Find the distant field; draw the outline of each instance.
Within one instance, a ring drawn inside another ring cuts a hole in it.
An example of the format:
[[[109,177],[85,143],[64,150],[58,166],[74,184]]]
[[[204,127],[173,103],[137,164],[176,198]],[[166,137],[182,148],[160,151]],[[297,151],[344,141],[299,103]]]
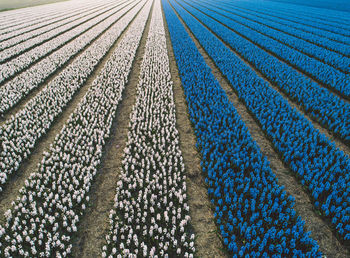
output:
[[[320,8],[331,9],[341,11],[350,12],[350,5],[348,0],[335,0],[331,1],[327,0],[311,0],[307,1],[301,0],[271,0],[274,1],[286,3],[302,5]]]
[[[8,10],[13,9],[21,8],[25,7],[29,7],[39,5],[52,3],[66,1],[68,0],[1,0],[0,3],[0,11]]]

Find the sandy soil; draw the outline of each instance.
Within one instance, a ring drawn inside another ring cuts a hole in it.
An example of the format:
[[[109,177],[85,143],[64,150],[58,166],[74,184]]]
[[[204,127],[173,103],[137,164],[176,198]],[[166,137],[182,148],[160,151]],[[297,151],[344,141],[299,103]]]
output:
[[[196,236],[195,243],[198,257],[228,257],[221,240],[221,237],[214,222],[213,211],[213,205],[211,204],[207,194],[207,188],[205,184],[204,178],[200,164],[201,156],[196,147],[196,138],[188,113],[188,109],[186,100],[179,75],[177,66],[171,43],[170,36],[165,17],[163,12],[163,18],[165,26],[167,42],[167,47],[169,58],[172,79],[174,83],[173,89],[174,93],[176,107],[177,129],[179,130],[180,138],[180,146],[184,159],[187,175],[187,180],[188,202],[190,207],[191,223],[194,229]]]
[[[131,112],[136,98],[136,91],[140,69],[149,28],[152,11],[151,9],[141,41],[136,54],[132,70],[129,76],[129,81],[125,88],[121,102],[118,107],[114,121],[112,125],[110,137],[105,146],[100,169],[96,176],[95,182],[92,187],[90,194],[90,204],[86,212],[79,225],[78,230],[73,246],[72,257],[100,257],[102,248],[105,243],[105,237],[108,232],[110,226],[109,219],[109,213],[113,206],[114,202],[116,184],[118,180],[124,151],[126,145],[129,121]],[[121,36],[117,43],[120,42]]]
[[[33,171],[34,173],[40,160],[41,161],[44,151],[48,151],[51,143],[53,143],[56,136],[61,130],[71,114],[75,109],[91,86],[93,81],[97,76],[105,64],[117,45],[116,42],[107,53],[100,61],[83,86],[77,91],[72,99],[63,110],[63,111],[55,120],[46,134],[40,139],[38,141],[33,151],[29,156],[27,160],[22,163],[19,170],[14,174],[10,176],[12,177],[4,187],[4,191],[0,194],[0,225],[5,219],[3,213],[11,207],[11,202],[17,198],[19,189],[23,186],[25,181]],[[43,88],[61,72],[64,69],[59,69],[54,75],[50,77],[46,84],[42,85],[38,89],[33,91],[30,95],[12,109],[0,121],[0,127],[8,119],[17,112],[19,111]],[[76,57],[70,60],[66,66],[73,62],[77,56],[83,53],[81,51]],[[102,34],[92,41],[91,44],[101,36]]]
[[[185,26],[187,31],[190,35],[203,57],[222,87],[225,91],[230,100],[237,110],[241,118],[248,128],[252,137],[258,144],[263,154],[269,158],[270,166],[277,177],[279,184],[284,186],[287,193],[293,196],[296,200],[294,208],[306,223],[305,228],[306,231],[312,231],[311,235],[316,241],[317,239],[321,251],[328,257],[350,257],[349,248],[338,241],[330,228],[329,223],[320,217],[314,209],[308,194],[297,181],[293,175],[293,173],[282,161],[280,156],[275,150],[269,138],[264,133],[258,123],[253,116],[247,109],[242,101],[240,100],[230,84],[217,67],[211,58],[202,47],[186,25]],[[250,67],[255,71],[257,72],[254,67]],[[275,87],[270,84],[271,87],[275,88]]]
[[[108,214],[114,203],[115,188],[118,178],[127,137],[129,118],[135,99],[138,77],[142,60],[151,17],[151,12],[140,45],[137,51],[132,70],[114,121],[112,126],[110,138],[105,147],[101,166],[90,193],[90,204],[80,223],[77,234],[74,236],[72,257],[100,257],[101,248],[104,243],[104,238],[109,228]],[[198,257],[228,257],[223,245],[213,218],[213,208],[209,200],[200,164],[201,156],[195,147],[196,137],[189,118],[187,105],[177,67],[165,18],[163,14],[170,65],[171,75],[174,82],[174,98],[176,106],[177,126],[180,136],[180,146],[184,159],[187,176],[188,202],[190,207],[191,222],[196,235],[195,243]],[[317,240],[321,250],[328,257],[350,257],[349,247],[345,246],[337,240],[327,221],[320,217],[313,207],[309,195],[296,180],[291,170],[282,162],[279,154],[275,150],[270,140],[261,129],[260,125],[239,98],[229,83],[187,27],[185,26],[210,68],[248,128],[253,138],[258,144],[263,154],[268,157],[271,167],[278,179],[280,185],[284,185],[286,192],[296,198],[295,210],[306,222],[305,229],[312,232],[312,237]],[[125,33],[125,31],[101,61],[89,78],[87,82],[77,93],[43,138],[39,140],[33,152],[7,184],[0,196],[0,224],[5,223],[3,213],[11,207],[11,203],[18,195],[18,191],[24,184],[25,179],[35,170],[42,157],[42,153],[47,150],[69,117],[83,97]],[[286,95],[270,82],[270,86],[280,93],[287,101],[313,123],[315,127],[336,143],[346,154],[350,154],[350,147],[338,140],[325,129],[306,115],[300,107],[288,99]],[[66,66],[74,60],[76,55],[62,68],[49,77],[47,81],[16,106],[0,121],[0,125],[13,114],[17,112]],[[58,0],[0,0],[0,10],[7,4],[15,5],[21,3],[41,4],[60,1]],[[236,53],[239,57],[259,75],[266,80],[263,75]]]

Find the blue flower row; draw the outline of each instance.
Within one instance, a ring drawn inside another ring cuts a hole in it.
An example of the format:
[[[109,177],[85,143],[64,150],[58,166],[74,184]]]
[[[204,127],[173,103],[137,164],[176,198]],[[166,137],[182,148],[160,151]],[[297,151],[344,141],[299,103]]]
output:
[[[244,101],[247,107],[257,120],[266,134],[271,140],[275,148],[281,155],[284,162],[290,167],[302,184],[309,190],[312,197],[314,206],[321,211],[324,216],[330,219],[340,238],[346,241],[350,241],[350,173],[350,163],[349,158],[324,136],[317,131],[308,120],[294,109],[290,107],[287,101],[275,91],[257,75],[239,58],[232,52],[214,35],[210,32],[184,9],[173,0],[173,5],[221,71],[230,82],[240,98]]]
[[[350,34],[349,27],[345,29],[340,28],[333,25],[318,23],[315,22],[315,20],[311,21],[307,21],[303,15],[295,15],[292,18],[290,14],[283,13],[274,7],[268,7],[269,5],[262,4],[264,5],[259,5],[259,12],[275,16],[276,18],[284,20],[289,22],[293,27],[306,31],[331,39],[347,44],[349,44],[350,40],[349,38]],[[254,7],[258,6],[256,4],[248,3],[240,3],[238,6],[251,9],[253,5]],[[228,4],[231,5],[232,1]]]
[[[208,13],[212,16],[213,12],[217,13],[230,19],[235,21],[240,24],[269,37],[289,46],[307,55],[317,59],[337,69],[334,69],[321,63],[313,61],[306,63],[309,65],[305,67],[305,62],[303,62],[299,68],[310,74],[323,83],[330,85],[334,85],[335,81],[350,79],[337,70],[340,70],[345,73],[350,73],[350,58],[344,56],[335,52],[308,42],[301,38],[296,37],[283,32],[278,28],[272,28],[265,24],[265,21],[261,22],[253,15],[245,15],[246,17],[242,16],[241,13],[231,8],[221,8],[221,5],[214,4],[213,0],[207,1],[191,1],[189,2],[204,12]],[[326,68],[326,73],[322,74],[314,73],[316,67],[321,70]],[[294,50],[290,53],[295,53],[298,57],[300,54]],[[295,63],[295,56],[292,61],[297,67],[299,63]],[[283,49],[283,45],[279,44],[275,45]],[[235,24],[234,28],[242,26]],[[269,42],[274,42],[276,41],[270,39]],[[285,58],[284,54],[279,56]],[[209,8],[211,12],[207,12]],[[334,77],[334,81],[330,79]],[[310,65],[314,63],[317,65]],[[202,8],[204,5],[205,9]]]
[[[320,8],[308,6],[289,5],[288,3],[274,2],[275,3],[270,2],[266,3],[265,7],[270,10],[277,10],[284,15],[299,17],[309,21],[313,21],[315,23],[320,23],[327,24],[342,28],[348,29],[350,25],[350,21],[348,13],[345,10],[341,11],[333,10],[324,8]]]
[[[291,99],[295,101],[302,106],[307,113],[321,124],[331,130],[341,138],[346,141],[350,141],[350,105],[343,100],[331,93],[326,89],[313,82],[308,78],[286,64],[280,61],[275,57],[270,55],[265,51],[255,45],[218,22],[189,5],[181,1],[184,7],[208,27],[254,66],[274,84],[280,88],[289,95]],[[342,92],[347,95],[350,95],[350,89],[345,82],[338,84],[339,88],[343,88]],[[259,37],[255,37],[257,40]]]
[[[140,2],[129,12],[122,17],[120,22],[129,28],[123,36],[85,95],[71,114],[47,152],[45,151],[41,160],[34,171],[26,180],[12,206],[5,214],[6,222],[0,226],[0,257],[72,257],[73,242],[79,229],[79,223],[84,215],[90,202],[91,189],[101,164],[103,151],[111,131],[112,124],[125,87],[135,59],[137,49],[140,43],[152,5],[151,1],[145,1]],[[119,32],[111,27],[97,45],[102,52],[104,42],[114,41]],[[118,30],[123,29],[121,25],[117,25]],[[86,56],[87,60],[91,60],[91,56]],[[129,27],[130,20],[133,20]]]
[[[197,146],[200,150],[203,157],[201,165],[206,178],[209,196],[215,207],[215,218],[225,245],[235,256],[242,256],[247,255],[267,257],[273,255],[282,256],[293,255],[301,255],[320,256],[317,243],[309,237],[309,233],[304,232],[301,218],[297,217],[293,208],[294,199],[286,194],[282,187],[277,184],[277,180],[270,168],[267,159],[263,157],[257,145],[252,139],[247,129],[234,107],[230,102],[201,55],[167,1],[163,0],[165,14],[180,75],[183,85],[189,109],[190,118],[194,126],[198,141]]]
[[[350,26],[350,19],[348,12],[343,9],[339,11],[335,9],[324,8],[320,6],[316,7],[312,7],[311,5],[305,6],[307,5],[298,6],[300,5],[290,4],[285,1],[283,2],[264,2],[264,4],[266,3],[266,7],[270,9],[277,9],[285,14],[291,14],[295,16],[299,16],[303,15],[302,18],[310,20],[315,22],[319,22],[336,25],[341,26],[345,25],[346,26]],[[319,2],[319,0],[315,0],[314,2]],[[333,2],[327,1],[331,4]],[[307,2],[312,2],[312,0]]]
[[[350,55],[350,50],[348,44],[344,43],[330,39],[325,35],[320,35],[316,34],[316,31],[313,31],[312,28],[302,28],[302,26],[295,27],[295,23],[276,17],[267,12],[261,12],[261,10],[256,7],[241,6],[225,5],[222,1],[220,5],[226,9],[233,9],[239,12],[242,16],[252,15],[256,21],[260,22],[270,27],[279,29],[287,33],[310,42],[326,48],[341,54],[348,56]]]

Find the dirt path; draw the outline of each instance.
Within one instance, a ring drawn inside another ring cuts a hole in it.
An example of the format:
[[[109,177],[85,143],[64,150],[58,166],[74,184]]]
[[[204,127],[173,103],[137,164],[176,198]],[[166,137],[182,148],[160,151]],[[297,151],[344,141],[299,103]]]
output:
[[[284,186],[287,193],[293,196],[296,200],[294,208],[306,223],[305,224],[306,231],[312,231],[311,237],[317,241],[320,247],[320,250],[328,257],[349,257],[350,253],[346,249],[336,238],[332,232],[328,224],[316,214],[311,203],[309,196],[297,181],[293,175],[293,173],[281,160],[279,155],[274,149],[271,143],[243,103],[238,97],[228,82],[224,77],[210,57],[202,47],[186,25],[184,25],[186,29],[210,68],[222,87],[225,91],[230,100],[237,110],[241,118],[248,128],[253,140],[257,142],[263,154],[269,158],[270,166],[277,177],[279,184]],[[184,24],[183,20],[180,21]]]
[[[202,170],[200,165],[201,157],[200,153],[196,150],[196,137],[190,121],[187,104],[179,75],[177,66],[170,39],[170,35],[168,29],[165,17],[163,11],[163,17],[167,42],[167,49],[169,57],[171,74],[173,82],[174,99],[176,107],[176,121],[180,137],[180,148],[183,155],[187,176],[186,185],[187,183],[188,201],[190,208],[191,223],[194,229],[196,236],[195,242],[196,248],[196,255],[199,257],[228,257],[223,246],[215,224],[212,209],[213,207],[209,200]]]
[[[94,7],[90,8],[88,8],[75,12],[73,11],[66,14],[61,15],[50,21],[51,20],[45,20],[41,23],[39,27],[37,27],[31,28],[22,33],[25,34],[32,34],[23,40],[4,47],[3,46],[2,51],[20,44],[24,42],[46,33],[46,32],[41,33],[36,35],[37,34],[33,34],[30,32],[36,31],[40,29],[45,29],[45,27],[50,26],[55,24],[57,26],[54,28],[58,28],[70,23],[71,21],[66,22],[68,21],[65,20],[70,19],[76,17],[73,21],[73,22],[79,19],[80,18],[75,16],[85,13],[84,17],[85,17],[90,14],[85,14],[90,11],[99,10],[104,7],[111,6],[111,4],[107,4],[103,5],[98,5]],[[0,40],[1,43],[12,39],[17,38],[23,34],[20,34],[18,35],[13,35],[5,39]],[[32,26],[29,25],[27,28]],[[23,29],[26,28],[25,26]]]
[[[319,123],[319,122],[312,118],[307,114],[305,113],[304,108],[300,105],[296,103],[277,86],[273,83],[264,75],[260,71],[255,68],[255,66],[248,61],[241,55],[234,50],[219,37],[209,28],[203,24],[209,31],[216,35],[219,40],[228,48],[233,52],[246,64],[256,73],[268,83],[270,87],[277,91],[281,95],[282,95],[285,100],[288,101],[289,105],[295,108],[307,119],[308,119],[313,126],[326,136],[333,142],[335,143],[336,147],[343,151],[347,155],[350,157],[350,147],[348,144],[344,143],[342,139],[341,139]],[[335,92],[331,90],[332,93],[337,96],[349,105],[350,101],[341,96]],[[327,86],[320,84],[316,81],[304,74],[307,77],[314,82],[319,84],[321,86],[327,87]],[[268,51],[265,51],[277,58],[277,56],[273,54]],[[284,61],[279,59],[283,63],[290,66],[289,64]],[[303,74],[303,73],[291,66],[295,69],[298,73]],[[197,18],[193,16],[194,18],[202,24]],[[242,34],[241,36],[245,38]],[[250,41],[247,37],[246,39]]]
[[[12,177],[4,187],[3,192],[0,193],[0,224],[4,224],[5,220],[4,212],[11,208],[11,202],[15,200],[18,195],[18,192],[31,173],[35,172],[38,164],[42,159],[42,155],[44,151],[48,151],[51,143],[53,143],[56,136],[61,130],[69,117],[85,95],[91,86],[93,81],[98,75],[105,64],[116,48],[121,37],[118,38],[118,39],[109,50],[106,55],[102,58],[89,77],[87,81],[78,91],[73,98],[63,110],[63,111],[55,120],[45,135],[40,139],[38,141],[28,159],[22,163],[19,170],[10,176]],[[16,109],[23,105],[23,103],[15,108]],[[30,99],[34,97],[35,96],[31,96]],[[122,36],[124,32],[120,35]]]
[[[109,5],[106,10],[99,14],[94,13],[90,14],[86,14],[81,18],[83,18],[89,15],[95,15],[87,20],[83,21],[81,21],[78,24],[74,25],[70,28],[60,32],[54,36],[44,39],[38,43],[35,44],[29,47],[19,51],[15,53],[11,56],[1,61],[0,60],[0,64],[3,64],[12,60],[39,46],[64,34],[78,27],[91,20],[96,18],[101,15],[102,15],[116,7],[115,6],[111,7]],[[42,56],[35,61],[31,63],[31,65],[36,64],[34,63],[38,62],[58,49],[62,47],[61,45],[60,47],[51,50],[46,54]],[[74,35],[74,37],[69,40],[64,44],[66,44],[73,40],[77,37],[84,33],[86,31],[90,29],[88,28],[83,32],[79,34]],[[15,74],[10,77],[3,82],[5,82],[9,80],[15,76],[17,74]],[[105,8],[106,7],[101,7],[103,8],[96,8],[97,12]],[[27,41],[22,41],[24,42],[19,43],[19,45],[24,43]],[[40,36],[46,33],[41,33],[43,34],[37,35]],[[77,19],[72,22],[79,20],[80,18]]]
[[[228,9],[227,9],[213,5],[209,5],[211,6],[206,8],[214,9],[212,8],[223,10],[234,15],[250,21],[250,22],[254,22],[265,26],[277,31],[282,34],[288,34],[288,35],[308,42],[314,45],[344,56],[344,55],[338,52],[318,44],[314,42],[309,41],[308,39],[302,38],[291,33],[287,31],[284,31],[277,27],[273,27],[269,24],[265,24],[261,21],[246,17],[247,13],[242,13],[240,14],[233,12],[238,10],[233,7]],[[333,67],[335,69],[343,73],[348,74],[350,73],[343,71],[337,67],[327,63],[321,59],[317,57],[315,57],[310,54],[306,52],[301,51],[296,48],[291,44],[288,46],[312,58],[314,58],[323,63]],[[283,44],[284,44],[283,41],[274,38],[272,39],[276,40]],[[272,38],[272,37],[267,34],[260,32],[261,33],[268,37]],[[243,25],[243,23],[239,22],[239,23]],[[250,28],[252,27],[246,26]]]
[[[209,28],[205,25],[200,22],[197,18],[193,16],[197,21],[198,21],[212,33],[228,48],[237,56],[248,66],[258,75],[263,79],[269,84],[269,86],[279,93],[288,103],[291,107],[293,107],[300,113],[318,130],[323,134],[336,145],[337,149],[338,148],[350,157],[350,146],[345,143],[335,135],[320,124],[314,119],[304,112],[304,109],[298,104],[297,104],[293,101],[278,87],[274,84],[265,76],[256,69],[252,64],[245,60],[243,56],[242,56],[233,49],[227,44],[219,37]]]
[[[25,96],[15,105],[11,108],[4,114],[0,118],[0,126],[1,126],[6,123],[7,119],[8,120],[19,111],[24,108],[27,103],[31,100],[36,97],[45,86],[55,79],[55,77],[59,75],[62,71],[78,58],[78,57],[84,53],[84,51],[98,39],[110,28],[129,12],[129,11],[127,12],[112,23],[104,30],[94,39],[82,49],[75,54],[71,56],[65,64],[64,64],[58,69],[53,73],[46,78],[39,86],[33,89]],[[37,63],[33,63],[27,68],[16,75],[15,76],[27,70],[31,67]],[[99,24],[100,22],[95,25],[92,28]],[[105,20],[104,18],[101,22]],[[81,35],[85,33],[85,32],[81,34],[79,35]],[[0,88],[1,89],[2,84]]]
[[[135,101],[139,74],[143,56],[151,18],[153,7],[152,5],[144,32],[142,36],[140,44],[137,51],[131,72],[129,76],[129,81],[124,90],[122,99],[118,107],[114,121],[112,125],[110,137],[105,146],[100,169],[96,175],[96,180],[91,189],[90,194],[90,204],[85,215],[80,222],[76,238],[73,242],[72,257],[100,257],[103,244],[105,244],[105,237],[110,227],[109,218],[109,212],[113,207],[116,187],[121,167],[124,150],[126,145],[130,114]],[[119,37],[122,38],[126,31]]]
[[[54,39],[71,30],[78,27],[83,25],[91,20],[112,10],[115,9],[111,14],[99,21],[94,25],[90,27],[66,41],[63,45],[51,50],[31,63],[26,67],[17,72],[10,76],[0,83],[0,88],[5,84],[20,74],[29,69],[44,59],[60,49],[64,46],[70,43],[80,36],[84,34],[92,28],[98,25],[107,19],[111,16],[130,5],[129,3],[126,7],[119,8],[120,4],[121,6],[125,1],[117,5],[113,5],[112,7],[93,17],[72,27],[70,29],[60,33],[51,38],[47,39],[24,50],[12,56],[4,61],[1,61],[0,64],[5,63],[22,55],[24,55],[28,52],[49,41]],[[96,40],[99,36],[88,44],[87,47],[84,47],[83,50],[79,51],[74,55],[73,54],[70,58],[73,58],[84,51],[91,43]],[[101,34],[110,28],[110,26],[105,30]],[[58,71],[59,71],[63,68],[59,68]],[[98,8],[99,10],[104,8]],[[18,43],[20,44],[24,42]],[[69,58],[68,63],[69,63]]]
[[[304,71],[298,67],[287,60],[279,56],[273,52],[261,45],[257,43],[256,43],[250,38],[231,28],[227,25],[208,14],[203,12],[191,4],[185,1],[186,3],[214,20],[228,29],[245,39],[257,47],[261,49],[270,55],[276,58],[282,63],[292,68],[298,73],[306,77],[321,87],[328,89],[331,93],[341,99],[348,104],[350,103],[350,102],[349,98],[343,95],[338,91],[330,86],[329,86],[322,82],[313,75],[306,71]],[[309,57],[317,60],[325,64],[324,62],[310,55],[304,53],[298,50],[294,49],[294,50],[303,54]],[[254,29],[253,29],[248,26],[240,24],[243,25],[241,26],[247,27],[253,31],[259,33],[261,32]],[[294,48],[286,45],[282,42],[278,41],[287,47],[292,48]],[[271,39],[271,37],[267,36],[263,33],[260,34],[262,34]],[[272,40],[279,41],[275,39],[274,39]],[[337,68],[332,67],[336,70]],[[339,70],[339,71],[343,73],[343,72]]]

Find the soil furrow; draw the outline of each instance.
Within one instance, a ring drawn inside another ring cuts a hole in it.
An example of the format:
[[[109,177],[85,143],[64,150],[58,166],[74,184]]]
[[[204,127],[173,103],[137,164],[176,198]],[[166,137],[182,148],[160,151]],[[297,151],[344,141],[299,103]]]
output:
[[[328,139],[334,143],[336,147],[342,151],[350,158],[350,146],[342,141],[343,140],[329,130],[307,114],[302,106],[298,104],[291,100],[289,96],[277,86],[273,83],[264,75],[260,71],[256,69],[254,65],[247,61],[243,56],[238,53],[230,46],[219,37],[209,28],[194,16],[192,16],[214,35],[229,49],[237,56],[258,75],[265,81],[270,85],[268,86],[272,88],[276,91],[287,101],[290,106],[294,108],[300,113],[321,133],[325,135]]]
[[[128,11],[112,23],[95,38],[78,52],[69,57],[68,61],[64,64],[52,74],[47,77],[39,86],[33,89],[16,104],[12,107],[4,114],[0,117],[0,126],[1,126],[6,123],[9,119],[25,106],[31,99],[35,98],[37,94],[59,74],[75,60],[82,54],[83,54],[85,50],[97,40],[110,28],[116,23],[125,15],[129,12],[130,11]],[[33,66],[34,64],[29,66],[26,70]],[[0,89],[1,91],[1,87],[0,85]]]
[[[250,25],[248,25],[243,22],[237,20],[233,17],[230,17],[217,11],[217,9],[220,9],[239,17],[268,27],[268,26],[260,22],[254,20],[250,18],[247,18],[241,15],[237,14],[216,6],[210,6],[212,7],[205,6],[203,2],[201,3],[196,3],[199,5],[215,13],[231,20],[237,23],[258,33],[263,35],[284,45],[285,45],[290,48],[307,56],[316,60],[337,70],[342,73],[347,74],[349,74],[349,72],[341,70],[341,69],[337,67],[332,64],[330,64],[320,58],[295,47],[291,44],[286,43],[279,39],[269,35],[269,34],[256,28],[254,28]],[[314,78],[313,78],[316,82],[318,80]],[[315,77],[312,75],[310,75],[310,77]],[[279,30],[277,31],[281,32],[283,31]],[[298,37],[292,36],[296,38]],[[321,83],[323,82],[319,82],[317,83]]]
[[[106,143],[103,154],[100,168],[96,175],[94,184],[93,184],[89,194],[90,198],[89,205],[79,225],[77,235],[73,242],[72,257],[101,257],[102,247],[105,242],[105,238],[110,227],[109,218],[109,212],[113,207],[116,187],[121,167],[124,150],[126,144],[129,125],[130,114],[135,101],[139,74],[150,24],[153,7],[152,5],[149,15],[133,64],[132,69],[130,73],[128,82],[124,90],[121,101],[118,106],[116,114],[111,129],[110,137]],[[119,39],[117,43],[121,40],[127,31],[125,30]]]
[[[205,181],[200,164],[201,156],[196,147],[196,137],[190,119],[186,100],[179,75],[177,66],[165,17],[163,11],[163,18],[165,26],[167,45],[167,49],[169,57],[171,75],[173,82],[174,99],[176,107],[176,123],[180,138],[180,148],[183,155],[187,176],[186,180],[188,196],[188,202],[190,209],[191,223],[194,229],[196,237],[195,239],[196,253],[199,257],[228,257],[224,249],[221,239],[214,221],[213,210],[213,206],[210,202],[207,192]]]
[[[43,40],[39,43],[37,43],[33,45],[28,48],[24,49],[9,57],[0,62],[0,64],[3,64],[23,54],[43,44],[60,36],[65,33],[78,27],[88,22],[93,19],[97,18],[98,16],[102,15],[111,10],[117,8],[120,4],[110,8],[95,16],[91,17],[91,18],[76,25],[66,30],[61,32],[54,36]],[[59,47],[54,49],[50,51],[46,54],[35,61],[36,62],[38,62],[58,49],[62,47],[62,46]],[[77,37],[82,34],[89,29],[89,28],[80,34],[78,34],[73,37],[64,44],[66,44],[73,40]],[[109,15],[109,16],[102,20],[97,23],[96,25],[100,23],[104,20],[108,18],[110,16],[114,14],[115,13],[113,13]],[[6,78],[5,82],[9,80],[7,79]],[[9,77],[13,79],[13,76]],[[96,10],[99,11],[100,9]],[[85,16],[81,17],[84,18]]]
[[[218,80],[223,89],[225,90],[228,97],[237,110],[242,120],[246,125],[254,141],[257,142],[263,154],[269,158],[271,168],[277,176],[279,184],[284,186],[287,193],[291,195],[295,198],[295,204],[294,208],[299,215],[305,222],[305,229],[308,231],[312,231],[311,237],[317,240],[321,251],[328,257],[349,257],[350,254],[346,247],[337,240],[328,224],[315,212],[309,196],[295,178],[292,171],[281,161],[280,156],[275,150],[271,142],[261,129],[257,122],[248,110],[242,101],[238,97],[236,93],[225,77],[221,73],[211,58],[202,47],[198,41],[189,29],[184,23],[184,21],[180,18],[190,36],[205,59],[207,65],[211,68],[214,75]]]
[[[43,154],[45,151],[49,152],[49,146],[53,143],[56,136],[61,130],[71,114],[76,108],[87,92],[105,64],[116,48],[120,38],[119,38],[108,51],[106,55],[101,59],[85,83],[77,92],[72,99],[63,110],[61,114],[57,117],[44,136],[38,140],[32,152],[27,159],[28,160],[23,161],[18,171],[10,176],[11,178],[5,186],[4,186],[0,196],[0,224],[4,224],[5,220],[4,212],[11,208],[11,202],[15,200],[19,194],[19,191],[24,184],[29,175],[37,170],[38,163],[42,160]],[[128,13],[128,12],[121,16],[122,17]]]
[[[350,102],[349,97],[348,97],[344,95],[336,89],[333,88],[324,83],[319,80],[313,75],[306,71],[300,70],[302,69],[298,67],[282,57],[278,56],[278,55],[259,44],[254,42],[254,41],[237,31],[231,28],[227,25],[221,22],[215,18],[210,15],[205,13],[198,9],[194,6],[186,2],[186,3],[217,22],[238,35],[247,40],[251,43],[257,47],[261,49],[270,55],[276,58],[282,63],[290,67],[296,71],[298,73],[306,77],[311,80],[311,81],[328,90],[334,95],[336,96],[348,104],[350,104]],[[219,38],[220,37],[211,31],[214,34]],[[183,6],[180,2],[179,5]],[[295,50],[299,52],[301,51]]]

